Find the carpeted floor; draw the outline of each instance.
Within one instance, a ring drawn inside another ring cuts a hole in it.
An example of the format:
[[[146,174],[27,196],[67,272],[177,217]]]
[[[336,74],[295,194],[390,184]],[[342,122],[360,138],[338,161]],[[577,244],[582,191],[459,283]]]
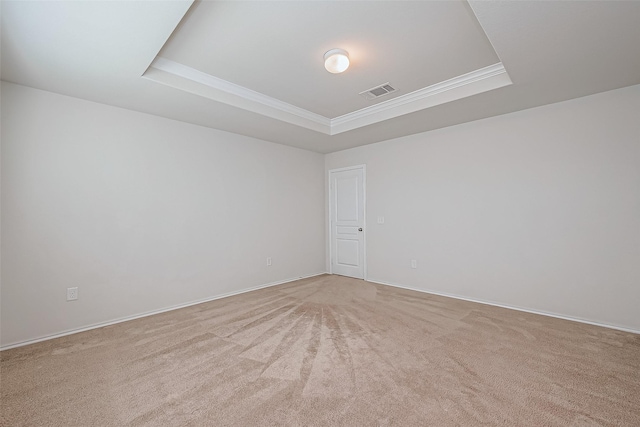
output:
[[[597,425],[640,426],[640,335],[383,286],[337,276],[324,275],[11,350],[0,353],[2,414],[0,419],[3,426],[306,426],[428,426],[481,425],[536,426]]]

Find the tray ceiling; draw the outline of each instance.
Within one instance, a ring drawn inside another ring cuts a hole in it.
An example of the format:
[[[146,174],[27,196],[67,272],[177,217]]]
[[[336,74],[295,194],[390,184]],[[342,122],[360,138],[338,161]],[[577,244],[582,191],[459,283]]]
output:
[[[377,100],[369,100],[357,95],[362,91],[389,81],[399,90],[389,97],[408,93],[500,62],[494,50],[466,1],[432,2],[312,2],[196,2],[160,52],[159,56],[326,117],[333,118],[373,105]],[[323,54],[334,47],[349,51],[351,64],[346,72],[336,75],[328,73],[323,67]]]
[[[331,152],[640,83],[640,2],[438,1],[375,1],[355,2],[313,1],[258,2],[126,1],[95,2],[1,1],[2,36],[1,80],[320,152]],[[353,66],[342,75],[327,74],[321,63],[324,51],[338,47],[349,50]],[[388,81],[398,90],[382,98],[368,101],[357,93]]]
[[[510,79],[467,2],[458,0],[442,2],[195,2],[166,43],[144,76],[153,81],[309,129],[332,135],[510,84]],[[323,53],[334,48],[341,48],[350,52],[351,66],[343,74],[330,74],[323,67]],[[378,99],[367,99],[358,93],[384,83],[391,83],[397,90],[388,96]]]

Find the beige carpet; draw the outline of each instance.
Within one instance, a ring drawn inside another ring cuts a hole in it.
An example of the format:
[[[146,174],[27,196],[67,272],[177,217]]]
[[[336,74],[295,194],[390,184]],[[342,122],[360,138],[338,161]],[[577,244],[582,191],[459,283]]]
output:
[[[254,426],[281,425],[356,426],[462,426],[494,425],[522,426],[609,425],[640,426],[640,335],[388,287],[342,277],[325,275],[11,350],[1,352],[2,426]]]

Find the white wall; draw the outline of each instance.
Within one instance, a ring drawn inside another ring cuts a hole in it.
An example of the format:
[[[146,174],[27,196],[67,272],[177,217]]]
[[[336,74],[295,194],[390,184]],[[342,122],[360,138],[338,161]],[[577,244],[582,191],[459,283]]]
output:
[[[377,281],[571,317],[640,331],[640,85],[613,91],[326,155],[325,170],[359,164],[367,165],[367,235],[368,279]],[[418,269],[410,269],[410,259],[418,259]],[[386,218],[383,226],[376,223],[378,215]]]
[[[367,163],[368,235],[368,277],[372,280],[563,315],[640,331],[640,86],[636,86],[327,155],[323,155],[37,90],[2,82],[1,224],[2,246],[0,342],[3,346],[279,281],[325,271],[325,170],[357,164]],[[79,286],[80,300],[65,302],[66,287]],[[375,224],[378,215],[385,215],[385,225]],[[273,267],[265,267],[265,257],[273,257]],[[418,269],[410,269],[410,259],[418,259]]]
[[[2,225],[1,342],[4,346],[86,326],[292,278],[324,272],[325,250],[323,155],[2,82]],[[79,301],[66,302],[66,287],[79,286]],[[268,255],[274,260],[271,267],[265,266]]]

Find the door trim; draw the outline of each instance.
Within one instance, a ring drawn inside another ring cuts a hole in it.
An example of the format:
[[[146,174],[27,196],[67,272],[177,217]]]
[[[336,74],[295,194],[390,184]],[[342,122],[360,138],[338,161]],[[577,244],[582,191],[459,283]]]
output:
[[[329,274],[333,274],[333,250],[331,216],[332,200],[333,190],[331,186],[331,173],[338,172],[361,169],[363,174],[363,220],[364,224],[363,247],[363,280],[367,281],[368,276],[367,271],[367,222],[367,216],[366,177],[366,164],[361,164],[357,165],[328,170],[327,178],[328,192],[327,208],[328,214],[327,220],[328,226],[329,262]]]

